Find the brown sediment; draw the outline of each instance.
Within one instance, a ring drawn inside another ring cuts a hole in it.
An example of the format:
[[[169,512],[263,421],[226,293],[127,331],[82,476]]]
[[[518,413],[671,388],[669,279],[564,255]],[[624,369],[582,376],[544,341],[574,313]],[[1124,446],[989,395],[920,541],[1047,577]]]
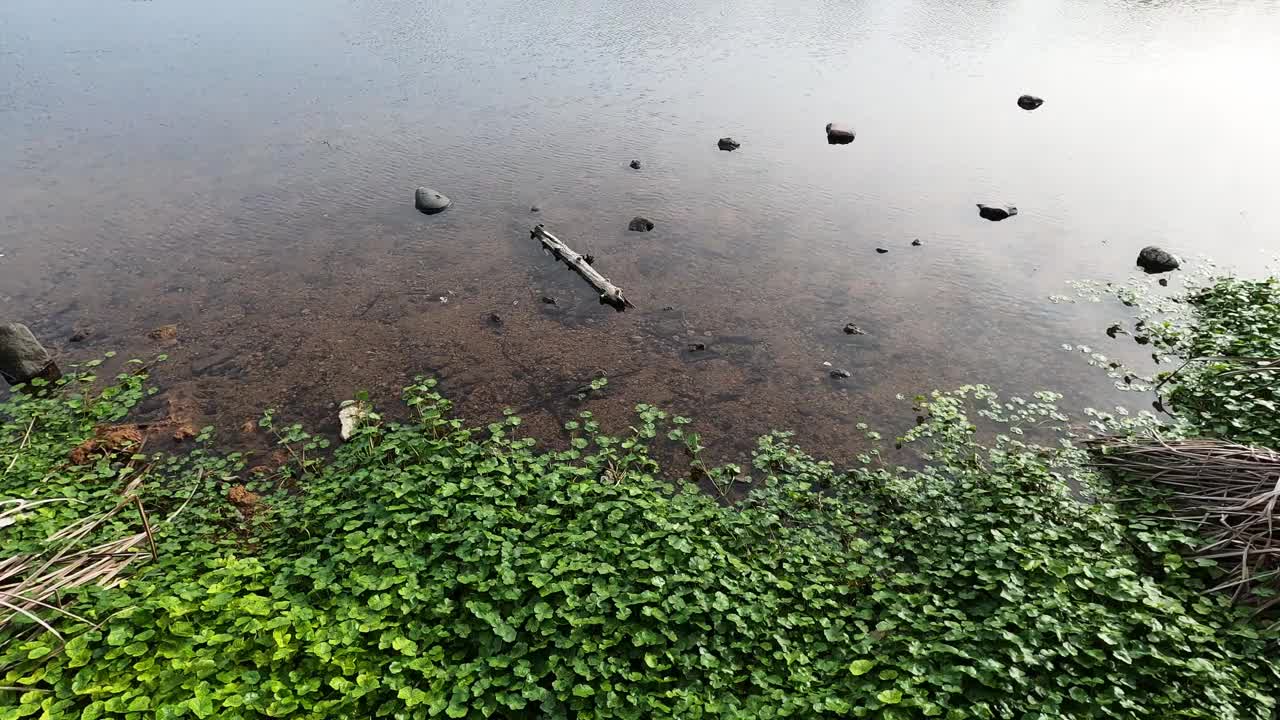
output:
[[[144,443],[144,433],[138,425],[116,425],[114,426],[98,426],[91,437],[82,442],[69,453],[68,460],[74,465],[83,465],[93,461],[98,457],[127,450],[139,451]]]
[[[229,489],[227,499],[236,509],[244,521],[251,521],[259,511],[266,507],[261,501],[261,496],[249,490],[243,484],[236,484]]]

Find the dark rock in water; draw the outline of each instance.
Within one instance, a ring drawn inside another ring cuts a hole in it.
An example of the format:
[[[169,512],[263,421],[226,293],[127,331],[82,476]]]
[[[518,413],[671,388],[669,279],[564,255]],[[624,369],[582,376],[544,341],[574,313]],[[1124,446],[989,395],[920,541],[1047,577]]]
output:
[[[78,343],[86,340],[91,333],[90,329],[76,328],[69,338],[69,341],[73,343]]]
[[[503,324],[503,321],[500,315],[496,313],[489,313],[488,320],[492,323],[499,326]]]
[[[919,247],[923,244],[920,239],[917,238],[912,241],[911,245],[915,247]]]
[[[536,205],[532,205],[530,209],[530,212],[536,213],[540,212],[540,206]]]
[[[447,197],[437,191],[424,187],[419,187],[415,192],[415,207],[421,212],[427,214],[435,214],[441,212],[451,205],[451,200]]]
[[[734,151],[740,147],[740,143],[729,137],[726,137],[719,139],[718,144],[719,149],[726,151]]]
[[[990,221],[1001,221],[1018,214],[1017,208],[1012,206],[1000,207],[993,207],[982,204],[977,204],[979,211],[981,217]]]
[[[581,255],[583,260],[587,265],[593,265],[595,259],[593,255],[589,253]]]
[[[832,145],[839,144],[848,144],[854,141],[856,136],[854,131],[843,126],[832,123],[827,123],[826,128],[827,142]]]
[[[628,228],[631,231],[646,232],[653,230],[655,226],[653,222],[645,218],[637,216],[630,222]]]
[[[863,335],[866,333],[859,326],[854,323],[847,323],[843,329],[843,333],[851,335]]]
[[[1134,336],[1135,342],[1140,345],[1146,345],[1150,343],[1150,338],[1147,336]]]
[[[638,160],[632,160],[630,163],[630,168],[638,170],[641,169],[641,162]]]
[[[706,347],[705,343],[691,343],[687,346],[690,352],[694,352],[705,351]]]
[[[1158,284],[1163,287],[1167,287],[1168,285],[1168,280],[1165,278],[1161,278],[1158,280]]]
[[[1018,106],[1025,110],[1035,110],[1043,104],[1043,99],[1029,95],[1023,95],[1018,98],[1017,102]]]
[[[885,248],[876,247],[876,252],[880,254],[885,254],[889,252],[889,250]]]
[[[1111,338],[1116,338],[1118,333],[1122,331],[1122,326],[1117,323],[1107,328],[1106,333]]]
[[[25,383],[37,378],[41,378],[53,382],[61,377],[61,373],[50,354],[38,341],[27,326],[20,323],[0,324],[0,373],[10,385]]]
[[[831,378],[840,379],[848,378],[852,375],[846,370],[840,369],[834,369],[829,372]]]
[[[1157,274],[1174,270],[1180,266],[1180,262],[1177,257],[1156,246],[1149,246],[1142,249],[1139,254],[1136,262],[1147,274]]]
[[[553,305],[557,305],[557,302],[555,298],[548,296],[541,296],[541,302],[545,304]]]

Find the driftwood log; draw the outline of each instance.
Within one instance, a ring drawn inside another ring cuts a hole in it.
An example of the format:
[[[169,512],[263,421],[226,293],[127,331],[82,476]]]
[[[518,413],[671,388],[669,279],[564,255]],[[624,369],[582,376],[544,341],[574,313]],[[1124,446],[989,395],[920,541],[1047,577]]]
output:
[[[558,259],[563,261],[581,276],[600,293],[600,303],[610,305],[620,312],[634,305],[624,297],[622,289],[612,283],[592,267],[590,258],[575,251],[555,236],[544,229],[543,225],[537,224],[531,233],[531,237],[539,240],[544,248],[548,250]]]

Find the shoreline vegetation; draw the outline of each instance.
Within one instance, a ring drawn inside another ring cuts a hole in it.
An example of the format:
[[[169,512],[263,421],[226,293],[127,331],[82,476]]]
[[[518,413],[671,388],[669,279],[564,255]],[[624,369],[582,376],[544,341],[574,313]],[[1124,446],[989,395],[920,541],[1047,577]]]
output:
[[[1157,298],[1138,285],[1107,289],[1136,315],[1121,331],[1150,346],[1164,372],[1151,377],[1091,354],[1125,388],[1157,391],[1157,412],[1089,411],[1086,424],[1059,411],[1055,393],[1004,399],[985,386],[968,386],[914,398],[917,427],[893,440],[857,426],[880,446],[841,466],[810,456],[784,432],[760,437],[751,466],[707,466],[691,421],[641,404],[629,429],[609,435],[587,411],[568,425],[571,446],[554,452],[521,435],[518,416],[476,428],[457,418],[431,379],[419,379],[402,394],[411,420],[384,420],[363,397],[349,441],[337,447],[267,413],[259,423],[280,441],[276,464],[220,450],[210,430],[185,452],[153,453],[127,416],[149,393],[143,372],[123,374],[103,386],[92,362],[0,403],[0,718],[579,718],[1275,718],[1280,690],[1280,550],[1271,533],[1279,462],[1265,450],[1280,442],[1274,367],[1280,364],[1280,280],[1205,279],[1181,296]],[[691,469],[679,475],[656,459],[664,446],[684,449]],[[1248,464],[1191,449],[1253,447]],[[890,461],[890,446],[915,455],[909,468]],[[696,489],[707,478],[723,493],[719,499]]]

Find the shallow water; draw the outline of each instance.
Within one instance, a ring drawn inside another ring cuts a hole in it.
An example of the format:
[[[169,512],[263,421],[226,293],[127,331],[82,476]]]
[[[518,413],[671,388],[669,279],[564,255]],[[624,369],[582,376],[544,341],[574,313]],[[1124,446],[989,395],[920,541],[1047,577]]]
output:
[[[480,420],[513,406],[542,434],[585,407],[618,428],[635,402],[652,401],[695,416],[706,435],[741,450],[745,439],[771,428],[791,428],[820,453],[840,456],[858,444],[857,419],[897,428],[914,416],[896,395],[983,381],[1016,393],[1044,386],[1075,391],[1078,403],[1114,401],[1109,381],[1059,346],[1081,340],[1114,351],[1102,331],[1122,308],[1048,303],[1073,278],[1123,279],[1140,247],[1155,243],[1251,273],[1276,250],[1279,94],[1270,87],[1280,59],[1280,5],[1274,2],[720,2],[301,0],[6,1],[0,19],[0,317],[25,321],[69,362],[116,349],[126,356],[170,355],[157,376],[174,408],[232,431],[264,407],[335,427],[333,404],[362,388],[386,405],[414,374],[436,374],[466,415]],[[638,307],[621,315],[600,304],[582,280],[541,252],[527,232],[537,221],[586,252]],[[413,210],[412,191],[421,184],[446,192],[456,206],[430,218]],[[608,393],[581,405],[569,396],[599,370],[611,377]],[[978,218],[975,202],[1017,204],[1021,214],[1000,224]],[[827,146],[822,127],[835,120],[857,128],[853,145]],[[151,341],[147,331],[176,322],[177,342]],[[1047,99],[1034,113],[1015,106],[1024,91]],[[626,231],[635,214],[655,220],[653,233]],[[726,134],[743,143],[736,153],[715,148]],[[840,332],[850,320],[868,331],[861,337]],[[852,374],[834,382],[823,361]]]

